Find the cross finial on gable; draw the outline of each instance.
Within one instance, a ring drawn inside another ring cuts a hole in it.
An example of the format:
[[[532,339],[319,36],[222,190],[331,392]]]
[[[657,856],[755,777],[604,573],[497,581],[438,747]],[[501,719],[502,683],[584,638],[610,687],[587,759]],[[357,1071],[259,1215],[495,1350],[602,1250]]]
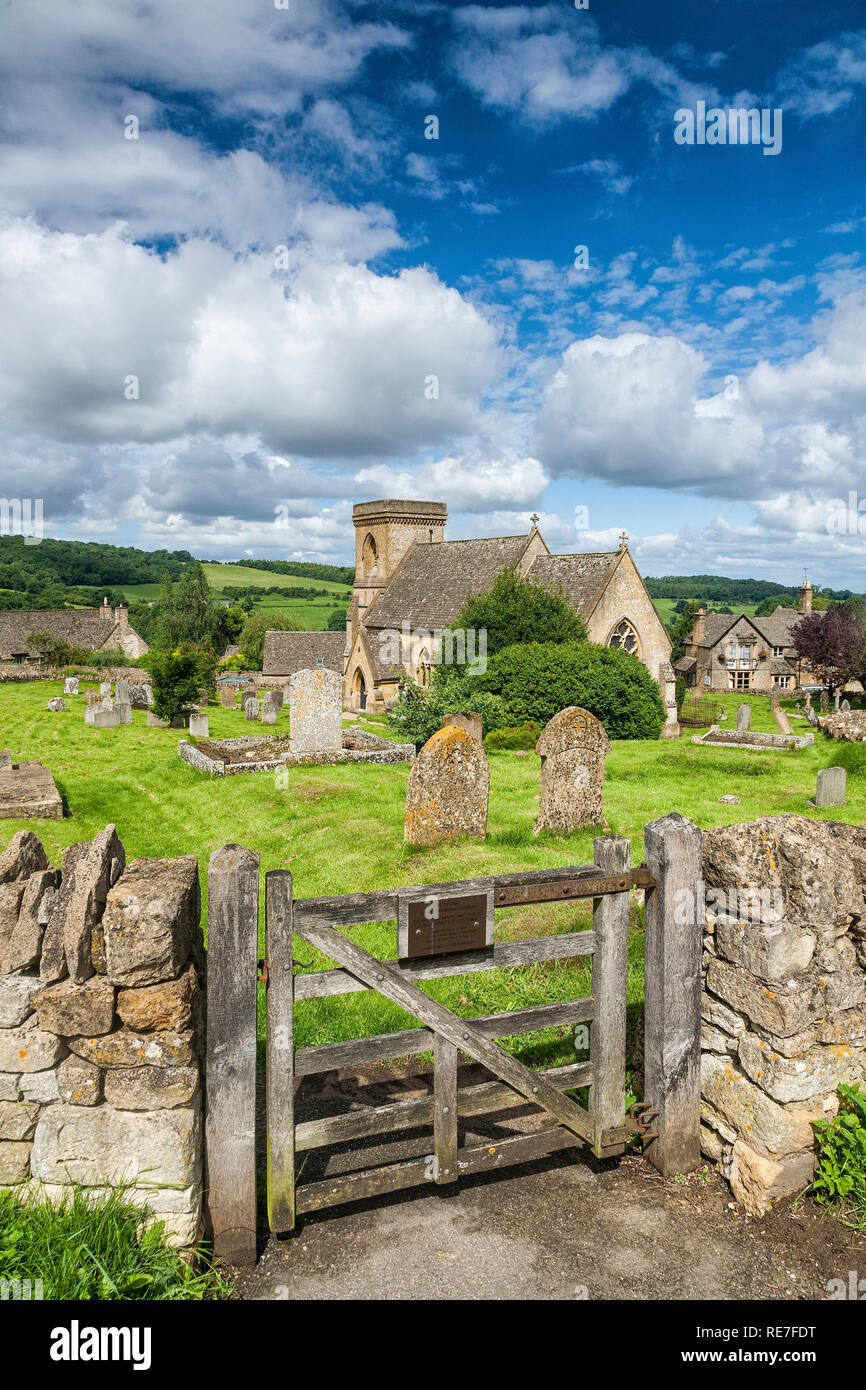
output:
[[[619,539],[620,543],[619,548],[621,550],[626,550],[628,547],[628,538],[627,533],[624,531],[620,534]]]
[[[537,513],[534,512],[530,517],[533,528],[537,528],[537,525],[540,519]]]

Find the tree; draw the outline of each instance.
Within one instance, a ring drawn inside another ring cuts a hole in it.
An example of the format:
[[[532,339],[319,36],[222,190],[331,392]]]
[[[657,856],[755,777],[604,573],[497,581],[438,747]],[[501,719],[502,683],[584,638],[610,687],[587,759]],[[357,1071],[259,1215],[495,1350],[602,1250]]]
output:
[[[509,725],[516,726],[531,721],[544,726],[558,711],[571,706],[583,707],[598,717],[611,739],[657,739],[666,715],[658,687],[646,668],[632,653],[587,642],[560,644],[522,644],[503,649],[492,657],[484,674],[466,678],[469,697],[468,709],[474,708],[472,691],[484,691],[500,696],[506,707]]]
[[[217,615],[203,566],[200,562],[195,562],[174,584],[168,571],[163,574],[160,590],[158,624],[158,645],[165,650],[174,650],[185,643],[209,646],[213,640]]]
[[[149,672],[153,694],[153,713],[170,724],[173,720],[198,702],[198,693],[201,682],[194,651],[190,649],[170,651],[155,649],[140,658],[140,664]]]
[[[701,600],[689,600],[683,607],[676,621],[670,630],[672,648],[670,660],[674,662],[678,661],[684,654],[686,642],[690,640],[694,625],[694,616],[702,605]]]
[[[248,614],[238,641],[244,660],[251,669],[261,670],[262,665],[266,631],[270,630],[283,631],[299,631],[301,626],[284,612],[259,609]]]
[[[487,657],[505,648],[522,643],[571,643],[586,640],[586,628],[583,618],[570,604],[561,590],[552,591],[531,580],[521,577],[512,569],[505,569],[497,577],[490,589],[469,597],[451,627],[455,631],[464,630],[487,631]]]
[[[347,608],[334,609],[329,616],[327,626],[327,631],[344,631],[346,624]]]
[[[828,687],[831,693],[854,677],[863,679],[866,674],[866,630],[853,605],[847,603],[830,606],[826,611],[806,614],[791,630],[791,641],[801,660],[805,662],[820,682]]]

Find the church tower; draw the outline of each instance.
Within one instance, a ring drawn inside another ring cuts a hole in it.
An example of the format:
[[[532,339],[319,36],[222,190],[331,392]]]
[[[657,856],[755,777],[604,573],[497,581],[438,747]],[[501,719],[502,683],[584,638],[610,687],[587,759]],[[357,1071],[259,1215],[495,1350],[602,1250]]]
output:
[[[351,649],[352,642],[371,605],[387,586],[398,566],[413,543],[423,544],[443,542],[448,506],[443,502],[388,499],[356,504],[353,508],[353,522],[355,529],[355,557],[356,571],[352,603],[347,618],[347,654]]]

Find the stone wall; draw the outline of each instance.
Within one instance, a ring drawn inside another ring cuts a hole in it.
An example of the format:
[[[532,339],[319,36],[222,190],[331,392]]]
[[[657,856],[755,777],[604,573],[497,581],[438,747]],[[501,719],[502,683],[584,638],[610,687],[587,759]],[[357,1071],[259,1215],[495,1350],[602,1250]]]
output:
[[[52,869],[39,839],[30,830],[17,833],[0,856],[0,1185],[56,1199],[70,1182],[98,1192],[121,1182],[130,1184],[129,1199],[149,1206],[176,1247],[197,1243],[201,1221],[203,991],[204,960],[196,857],[126,862],[123,848],[111,824],[92,841],[72,845],[63,853],[61,869]]]
[[[715,829],[704,836],[702,917],[705,923],[702,1049],[702,1151],[721,1165],[735,1196],[753,1214],[762,1216],[773,1199],[798,1192],[810,1182],[815,1162],[812,1122],[837,1113],[836,1086],[866,1077],[866,827],[815,821],[788,814]]]

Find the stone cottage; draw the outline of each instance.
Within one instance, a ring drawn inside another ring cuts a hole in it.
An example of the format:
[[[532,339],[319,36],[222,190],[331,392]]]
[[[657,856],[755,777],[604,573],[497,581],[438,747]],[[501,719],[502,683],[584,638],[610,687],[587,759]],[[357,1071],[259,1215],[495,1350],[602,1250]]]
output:
[[[445,539],[447,504],[427,501],[381,500],[354,505],[356,569],[354,588],[340,658],[346,708],[382,710],[396,694],[401,672],[426,685],[441,652],[442,630],[452,623],[471,594],[486,591],[506,567],[564,594],[585,619],[591,641],[632,651],[658,681],[672,649],[669,638],[628,549],[625,534],[617,551],[554,556],[544,541],[534,517],[529,534],[451,541]],[[290,675],[290,665],[304,653],[304,666],[335,662],[332,633],[287,634],[267,633],[263,674],[273,679]],[[473,652],[459,654],[471,662]]]
[[[111,608],[106,598],[100,607],[78,609],[14,610],[0,612],[0,661],[23,665],[36,665],[39,661],[39,652],[32,640],[32,633],[47,633],[60,641],[92,651],[109,651],[120,648],[128,658],[137,659],[149,650],[148,645],[129,623],[127,607],[121,605]]]
[[[684,656],[675,664],[675,669],[684,676],[687,686],[709,691],[746,691],[766,693],[793,689],[808,678],[791,639],[791,631],[804,615],[812,611],[812,585],[804,579],[797,609],[778,607],[769,615],[758,617],[705,612],[702,607],[696,614],[691,639],[686,643]]]

